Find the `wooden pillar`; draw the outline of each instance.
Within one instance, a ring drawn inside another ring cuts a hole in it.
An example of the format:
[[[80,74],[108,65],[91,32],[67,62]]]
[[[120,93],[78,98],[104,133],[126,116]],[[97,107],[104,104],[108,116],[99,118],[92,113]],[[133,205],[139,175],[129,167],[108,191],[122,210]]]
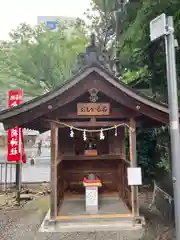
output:
[[[126,159],[126,154],[125,139],[125,128],[124,127],[120,127],[119,129],[120,141],[120,153],[123,159]]]
[[[57,164],[58,146],[58,129],[55,122],[51,122],[51,187],[50,204],[50,216],[52,221],[56,221],[55,220],[57,216]]]
[[[130,119],[130,128],[129,135],[130,157],[131,167],[137,167],[137,163],[136,148],[136,121],[134,119]],[[132,195],[132,212],[134,216],[139,216],[139,205],[138,190],[138,186],[133,186],[131,187]]]
[[[125,143],[124,136],[125,136],[124,132],[124,128],[123,127],[117,128],[117,133],[118,133],[116,137],[112,131],[108,136],[109,142],[109,153],[115,155],[115,154],[120,155],[124,158],[125,154]]]
[[[125,185],[124,177],[125,179],[124,174],[124,168],[125,152],[125,134],[124,134],[125,132],[123,127],[119,127],[121,128],[118,128],[118,135],[119,136],[115,136],[115,141],[118,146],[119,147],[118,152],[120,155],[120,157],[118,165],[118,173],[119,183],[118,190],[119,188],[119,193],[120,197],[124,198],[125,194],[125,190],[124,190],[125,188],[124,183]],[[118,140],[117,138],[118,137]]]

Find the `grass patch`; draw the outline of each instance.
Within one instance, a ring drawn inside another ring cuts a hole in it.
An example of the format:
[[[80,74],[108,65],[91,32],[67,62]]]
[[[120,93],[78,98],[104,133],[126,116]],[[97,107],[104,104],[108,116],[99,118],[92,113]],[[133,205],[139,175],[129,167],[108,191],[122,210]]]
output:
[[[26,204],[23,209],[26,210],[36,210],[47,211],[49,209],[50,205],[49,200],[49,196],[40,196],[42,197],[38,197],[35,199]]]

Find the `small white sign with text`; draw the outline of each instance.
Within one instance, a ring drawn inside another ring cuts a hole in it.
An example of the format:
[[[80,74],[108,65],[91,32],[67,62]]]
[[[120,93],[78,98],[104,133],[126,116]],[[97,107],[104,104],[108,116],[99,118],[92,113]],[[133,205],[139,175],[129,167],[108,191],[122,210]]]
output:
[[[140,167],[135,167],[137,168],[131,167],[130,166],[127,170],[128,181],[128,185],[142,185],[142,172]]]
[[[98,204],[98,187],[86,187],[86,206],[97,206]]]

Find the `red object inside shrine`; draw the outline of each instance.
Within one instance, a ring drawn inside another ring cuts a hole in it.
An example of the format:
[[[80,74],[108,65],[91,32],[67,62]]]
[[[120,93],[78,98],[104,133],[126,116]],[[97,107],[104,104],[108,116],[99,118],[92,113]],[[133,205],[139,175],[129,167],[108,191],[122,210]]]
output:
[[[87,178],[85,176],[83,182],[86,183],[101,183],[100,179],[96,177],[96,179],[94,180],[90,180]]]

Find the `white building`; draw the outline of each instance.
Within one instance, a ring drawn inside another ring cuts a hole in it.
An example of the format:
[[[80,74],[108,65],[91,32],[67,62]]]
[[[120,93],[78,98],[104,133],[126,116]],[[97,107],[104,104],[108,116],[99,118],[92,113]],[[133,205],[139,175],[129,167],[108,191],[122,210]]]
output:
[[[55,31],[57,28],[57,24],[58,22],[65,23],[69,23],[69,25],[70,25],[76,21],[76,18],[72,18],[63,16],[38,16],[37,21],[38,25],[43,24],[44,24],[48,29],[53,30]]]
[[[25,142],[25,146],[31,146],[35,143],[36,139],[39,134],[39,132],[37,131],[35,131],[27,129],[23,129],[24,138]],[[2,123],[0,123],[0,148],[7,146],[7,131],[5,131]]]

